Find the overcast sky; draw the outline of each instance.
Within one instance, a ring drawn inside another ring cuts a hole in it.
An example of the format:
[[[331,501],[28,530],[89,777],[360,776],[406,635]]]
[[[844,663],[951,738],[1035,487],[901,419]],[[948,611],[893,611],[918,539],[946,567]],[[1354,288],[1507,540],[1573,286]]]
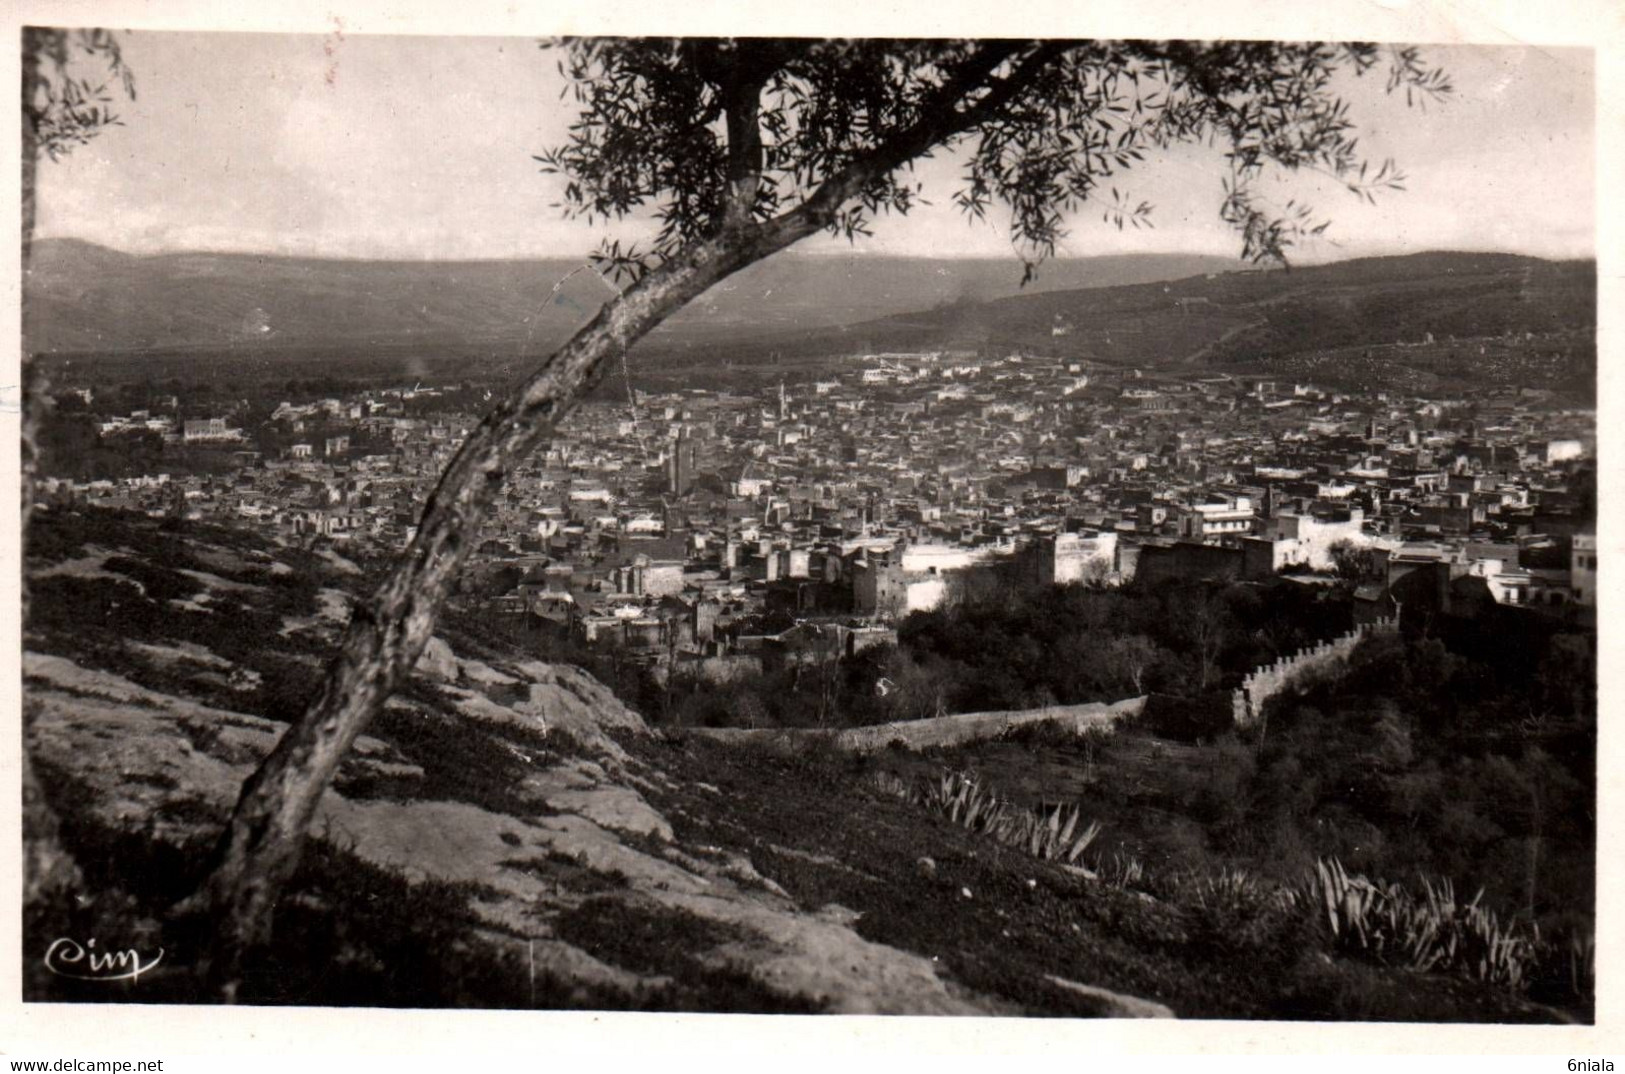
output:
[[[539,174],[531,155],[560,141],[572,116],[552,59],[532,39],[169,33],[143,30],[123,37],[125,56],[137,79],[138,100],[120,107],[124,124],[40,172],[39,235],[79,237],[132,252],[201,249],[398,258],[573,257],[591,250],[601,232],[558,218],[558,179]],[[1280,201],[1306,197],[1334,220],[1326,241],[1302,252],[1305,260],[1436,249],[1500,249],[1553,257],[1594,256],[1594,81],[1592,52],[1580,49],[1460,46],[1430,49],[1427,56],[1447,69],[1458,90],[1454,100],[1423,112],[1384,94],[1380,72],[1348,83],[1347,93],[1365,152],[1377,160],[1392,155],[1409,177],[1407,192],[1382,195],[1374,208],[1329,184],[1295,176],[1280,188]],[[1154,204],[1156,231],[1119,233],[1088,213],[1075,222],[1062,255],[1150,252],[1238,253],[1240,238],[1217,221],[1222,169],[1217,151],[1186,147],[1144,164],[1117,184]],[[925,165],[926,196],[936,203],[903,219],[883,219],[861,250],[892,254],[1010,256],[1002,222],[972,226],[950,205],[958,168],[946,157]],[[817,238],[797,247],[811,252],[846,250],[845,240]]]

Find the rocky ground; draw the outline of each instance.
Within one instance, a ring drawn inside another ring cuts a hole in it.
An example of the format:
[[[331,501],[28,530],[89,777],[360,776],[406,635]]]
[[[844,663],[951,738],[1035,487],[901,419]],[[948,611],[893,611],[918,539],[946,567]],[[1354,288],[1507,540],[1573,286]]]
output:
[[[1552,1014],[1468,984],[1334,959],[1292,934],[1231,936],[1188,909],[1001,845],[884,791],[874,778],[889,762],[807,742],[792,750],[655,731],[581,670],[544,664],[453,631],[431,643],[412,679],[362,737],[322,805],[300,875],[278,909],[276,946],[244,986],[248,1001],[262,1003],[1063,1016],[1544,1020]],[[80,873],[75,885],[27,911],[25,990],[31,999],[205,1002],[191,971],[202,938],[165,914],[193,885],[241,784],[298,708],[367,573],[338,555],[287,548],[227,530],[173,530],[135,516],[57,512],[38,521],[29,551],[33,608],[23,666],[32,764]],[[132,984],[73,982],[46,972],[40,959],[53,937],[84,934],[121,946],[163,946],[162,966]]]

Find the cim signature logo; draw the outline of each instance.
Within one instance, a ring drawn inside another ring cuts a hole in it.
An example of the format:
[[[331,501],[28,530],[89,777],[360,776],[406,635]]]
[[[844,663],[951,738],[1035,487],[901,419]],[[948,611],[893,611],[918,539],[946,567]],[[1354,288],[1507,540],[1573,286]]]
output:
[[[143,962],[139,953],[134,949],[96,951],[96,939],[90,939],[86,945],[65,937],[54,940],[46,951],[43,961],[47,969],[54,974],[71,979],[94,981],[114,981],[127,980],[138,982],[140,976],[156,967],[165,953],[161,947],[150,962]]]

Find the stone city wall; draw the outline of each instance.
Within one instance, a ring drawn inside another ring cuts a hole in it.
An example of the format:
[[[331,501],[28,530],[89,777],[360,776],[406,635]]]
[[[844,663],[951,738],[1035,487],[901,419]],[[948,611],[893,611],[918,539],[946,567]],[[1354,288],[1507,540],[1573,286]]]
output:
[[[1232,704],[1235,723],[1239,727],[1248,726],[1257,720],[1268,700],[1295,683],[1307,673],[1342,663],[1364,637],[1370,634],[1390,634],[1398,631],[1397,618],[1385,618],[1320,644],[1299,650],[1293,654],[1257,668],[1243,679],[1242,686],[1233,693]]]
[[[995,738],[1015,728],[1040,723],[1054,723],[1080,733],[1092,727],[1111,727],[1119,720],[1139,713],[1146,700],[1142,696],[1107,704],[1058,705],[1034,709],[958,714],[926,719],[902,721],[830,732],[811,729],[771,729],[697,728],[688,733],[727,742],[755,742],[792,748],[821,737],[840,750],[858,753],[878,752],[899,741],[908,749],[921,749]]]

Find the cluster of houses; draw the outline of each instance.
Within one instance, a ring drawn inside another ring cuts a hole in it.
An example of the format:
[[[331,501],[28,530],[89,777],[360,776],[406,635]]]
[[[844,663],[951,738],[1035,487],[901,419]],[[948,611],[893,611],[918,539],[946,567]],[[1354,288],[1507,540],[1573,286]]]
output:
[[[662,658],[717,659],[796,629],[850,651],[888,637],[898,619],[1016,577],[1040,583],[1120,584],[1138,578],[1353,578],[1377,619],[1392,612],[1387,593],[1408,574],[1450,587],[1477,586],[1502,605],[1592,607],[1596,598],[1594,411],[1558,408],[1540,395],[1506,390],[1451,397],[1343,393],[1309,384],[1215,375],[1173,376],[1029,353],[858,354],[813,381],[731,391],[679,391],[582,406],[544,449],[510,476],[472,556],[465,592],[487,601],[492,613],[556,625],[586,642]],[[270,528],[295,539],[322,538],[397,550],[408,540],[435,479],[479,414],[419,386],[279,406],[264,430],[233,428],[230,416],[171,422],[163,435],[235,452],[236,467],[90,483],[43,478],[40,496]],[[100,421],[104,437],[166,420],[141,411]]]

